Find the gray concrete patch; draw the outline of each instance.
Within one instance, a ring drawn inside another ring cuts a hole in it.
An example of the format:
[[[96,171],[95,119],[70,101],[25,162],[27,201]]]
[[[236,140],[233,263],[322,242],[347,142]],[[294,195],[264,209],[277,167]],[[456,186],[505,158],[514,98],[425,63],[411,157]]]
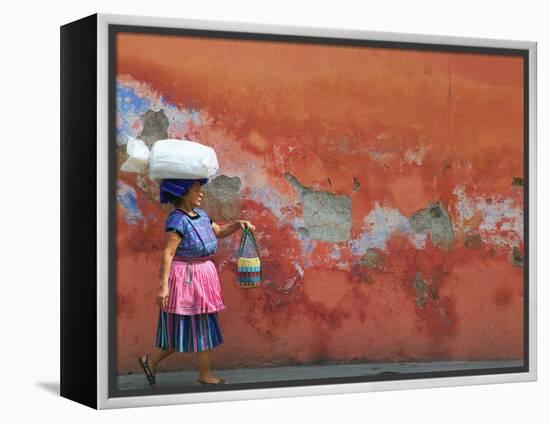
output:
[[[365,253],[360,260],[360,265],[365,265],[369,267],[382,269],[385,263],[385,257],[384,252],[376,248],[369,248]]]
[[[416,292],[416,302],[419,307],[425,307],[427,300],[426,285],[421,272],[416,272],[413,282],[413,285]]]
[[[354,175],[353,182],[353,191],[356,192],[359,190],[360,184],[357,178]]]
[[[524,260],[523,255],[521,251],[517,246],[513,246],[512,251],[512,263],[516,266],[523,267]]]
[[[513,177],[512,180],[512,186],[517,187],[523,188],[524,184],[524,182],[523,178],[519,177]]]
[[[451,219],[449,215],[440,202],[429,203],[429,204],[426,208],[418,211],[409,217],[409,223],[415,232],[420,233],[430,231],[432,242],[436,247],[445,250],[449,250],[452,248],[454,240],[454,232]]]
[[[230,221],[238,218],[240,211],[240,191],[242,183],[239,177],[230,177],[226,175],[219,175],[208,182],[203,187],[205,210],[213,215],[216,219],[220,219],[224,221]]]
[[[464,242],[465,247],[468,248],[473,249],[477,249],[481,248],[482,242],[480,234],[471,234],[466,237],[466,238]]]
[[[167,130],[169,126],[169,121],[163,110],[156,112],[152,110],[147,110],[144,114],[140,115],[140,119],[143,125],[143,129],[141,134],[138,138],[142,140],[150,147],[157,141],[168,138]]]
[[[214,194],[217,198],[222,199],[229,197],[234,197],[239,195],[240,190],[242,183],[239,177],[230,177],[226,175],[220,175],[210,181],[205,187]]]
[[[302,198],[303,208],[304,228],[299,228],[298,231],[303,236],[309,239],[334,242],[346,241],[350,239],[351,233],[351,201],[349,197],[345,196],[340,196],[324,191],[316,191],[304,186],[292,175],[287,173],[285,177],[298,192]]]

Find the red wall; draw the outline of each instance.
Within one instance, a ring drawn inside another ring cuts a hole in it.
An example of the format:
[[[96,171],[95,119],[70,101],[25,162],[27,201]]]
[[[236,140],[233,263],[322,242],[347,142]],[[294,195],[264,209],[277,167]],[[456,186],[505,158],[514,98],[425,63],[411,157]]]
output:
[[[331,361],[355,361],[519,359],[523,357],[523,61],[514,57],[365,48],[137,35],[118,35],[117,73],[119,85],[131,88],[138,98],[151,100],[151,109],[169,115],[167,121],[144,122],[148,118],[126,113],[126,130],[152,140],[166,129],[168,136],[193,139],[216,149],[222,176],[207,193],[203,208],[220,224],[241,217],[256,225],[265,278],[262,288],[247,290],[236,287],[236,253],[240,234],[221,240],[215,257],[227,308],[219,315],[225,343],[215,350],[214,363],[217,368]],[[163,244],[163,221],[168,210],[158,203],[158,186],[144,178],[119,171],[119,199],[117,211],[117,306],[119,373],[138,370],[136,356],[154,351],[157,309],[154,303]],[[194,355],[182,354],[163,363],[163,370],[195,365]],[[119,163],[125,159],[124,145],[119,146]]]

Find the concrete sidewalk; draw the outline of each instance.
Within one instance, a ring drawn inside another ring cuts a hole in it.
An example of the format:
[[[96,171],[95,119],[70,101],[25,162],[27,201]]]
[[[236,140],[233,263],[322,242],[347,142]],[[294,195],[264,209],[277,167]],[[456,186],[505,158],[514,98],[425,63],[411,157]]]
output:
[[[459,370],[490,369],[508,367],[520,367],[524,363],[520,360],[503,360],[501,361],[454,361],[420,362],[378,363],[358,364],[332,364],[322,365],[232,369],[228,370],[214,370],[215,374],[233,384],[256,382],[267,382],[342,377],[379,375],[384,373],[393,375],[398,374]],[[158,384],[164,388],[179,388],[189,386],[197,386],[197,371],[187,371],[157,373],[156,377]],[[142,373],[118,376],[119,390],[149,389],[146,376]]]

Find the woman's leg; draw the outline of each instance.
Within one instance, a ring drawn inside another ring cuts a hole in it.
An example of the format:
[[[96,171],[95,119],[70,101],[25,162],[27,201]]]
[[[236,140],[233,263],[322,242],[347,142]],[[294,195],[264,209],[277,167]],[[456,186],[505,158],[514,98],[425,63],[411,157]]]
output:
[[[156,368],[159,363],[170,355],[175,352],[175,348],[171,348],[167,349],[162,349],[157,352],[154,356],[150,358],[149,363],[149,367],[150,367],[153,374],[157,373],[156,372]]]
[[[199,380],[210,383],[217,383],[220,379],[220,378],[210,373],[210,350],[204,350],[206,351],[197,352],[198,361],[199,365]]]

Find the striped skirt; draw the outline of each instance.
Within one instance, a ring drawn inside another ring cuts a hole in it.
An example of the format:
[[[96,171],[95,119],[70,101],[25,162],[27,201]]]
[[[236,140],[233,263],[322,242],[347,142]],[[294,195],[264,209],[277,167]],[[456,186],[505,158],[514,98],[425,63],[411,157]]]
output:
[[[180,315],[159,310],[159,316],[157,328],[156,347],[163,349],[173,348],[178,352],[199,352],[212,349],[218,345],[223,343],[223,339],[220,328],[218,324],[218,312],[192,315]]]

